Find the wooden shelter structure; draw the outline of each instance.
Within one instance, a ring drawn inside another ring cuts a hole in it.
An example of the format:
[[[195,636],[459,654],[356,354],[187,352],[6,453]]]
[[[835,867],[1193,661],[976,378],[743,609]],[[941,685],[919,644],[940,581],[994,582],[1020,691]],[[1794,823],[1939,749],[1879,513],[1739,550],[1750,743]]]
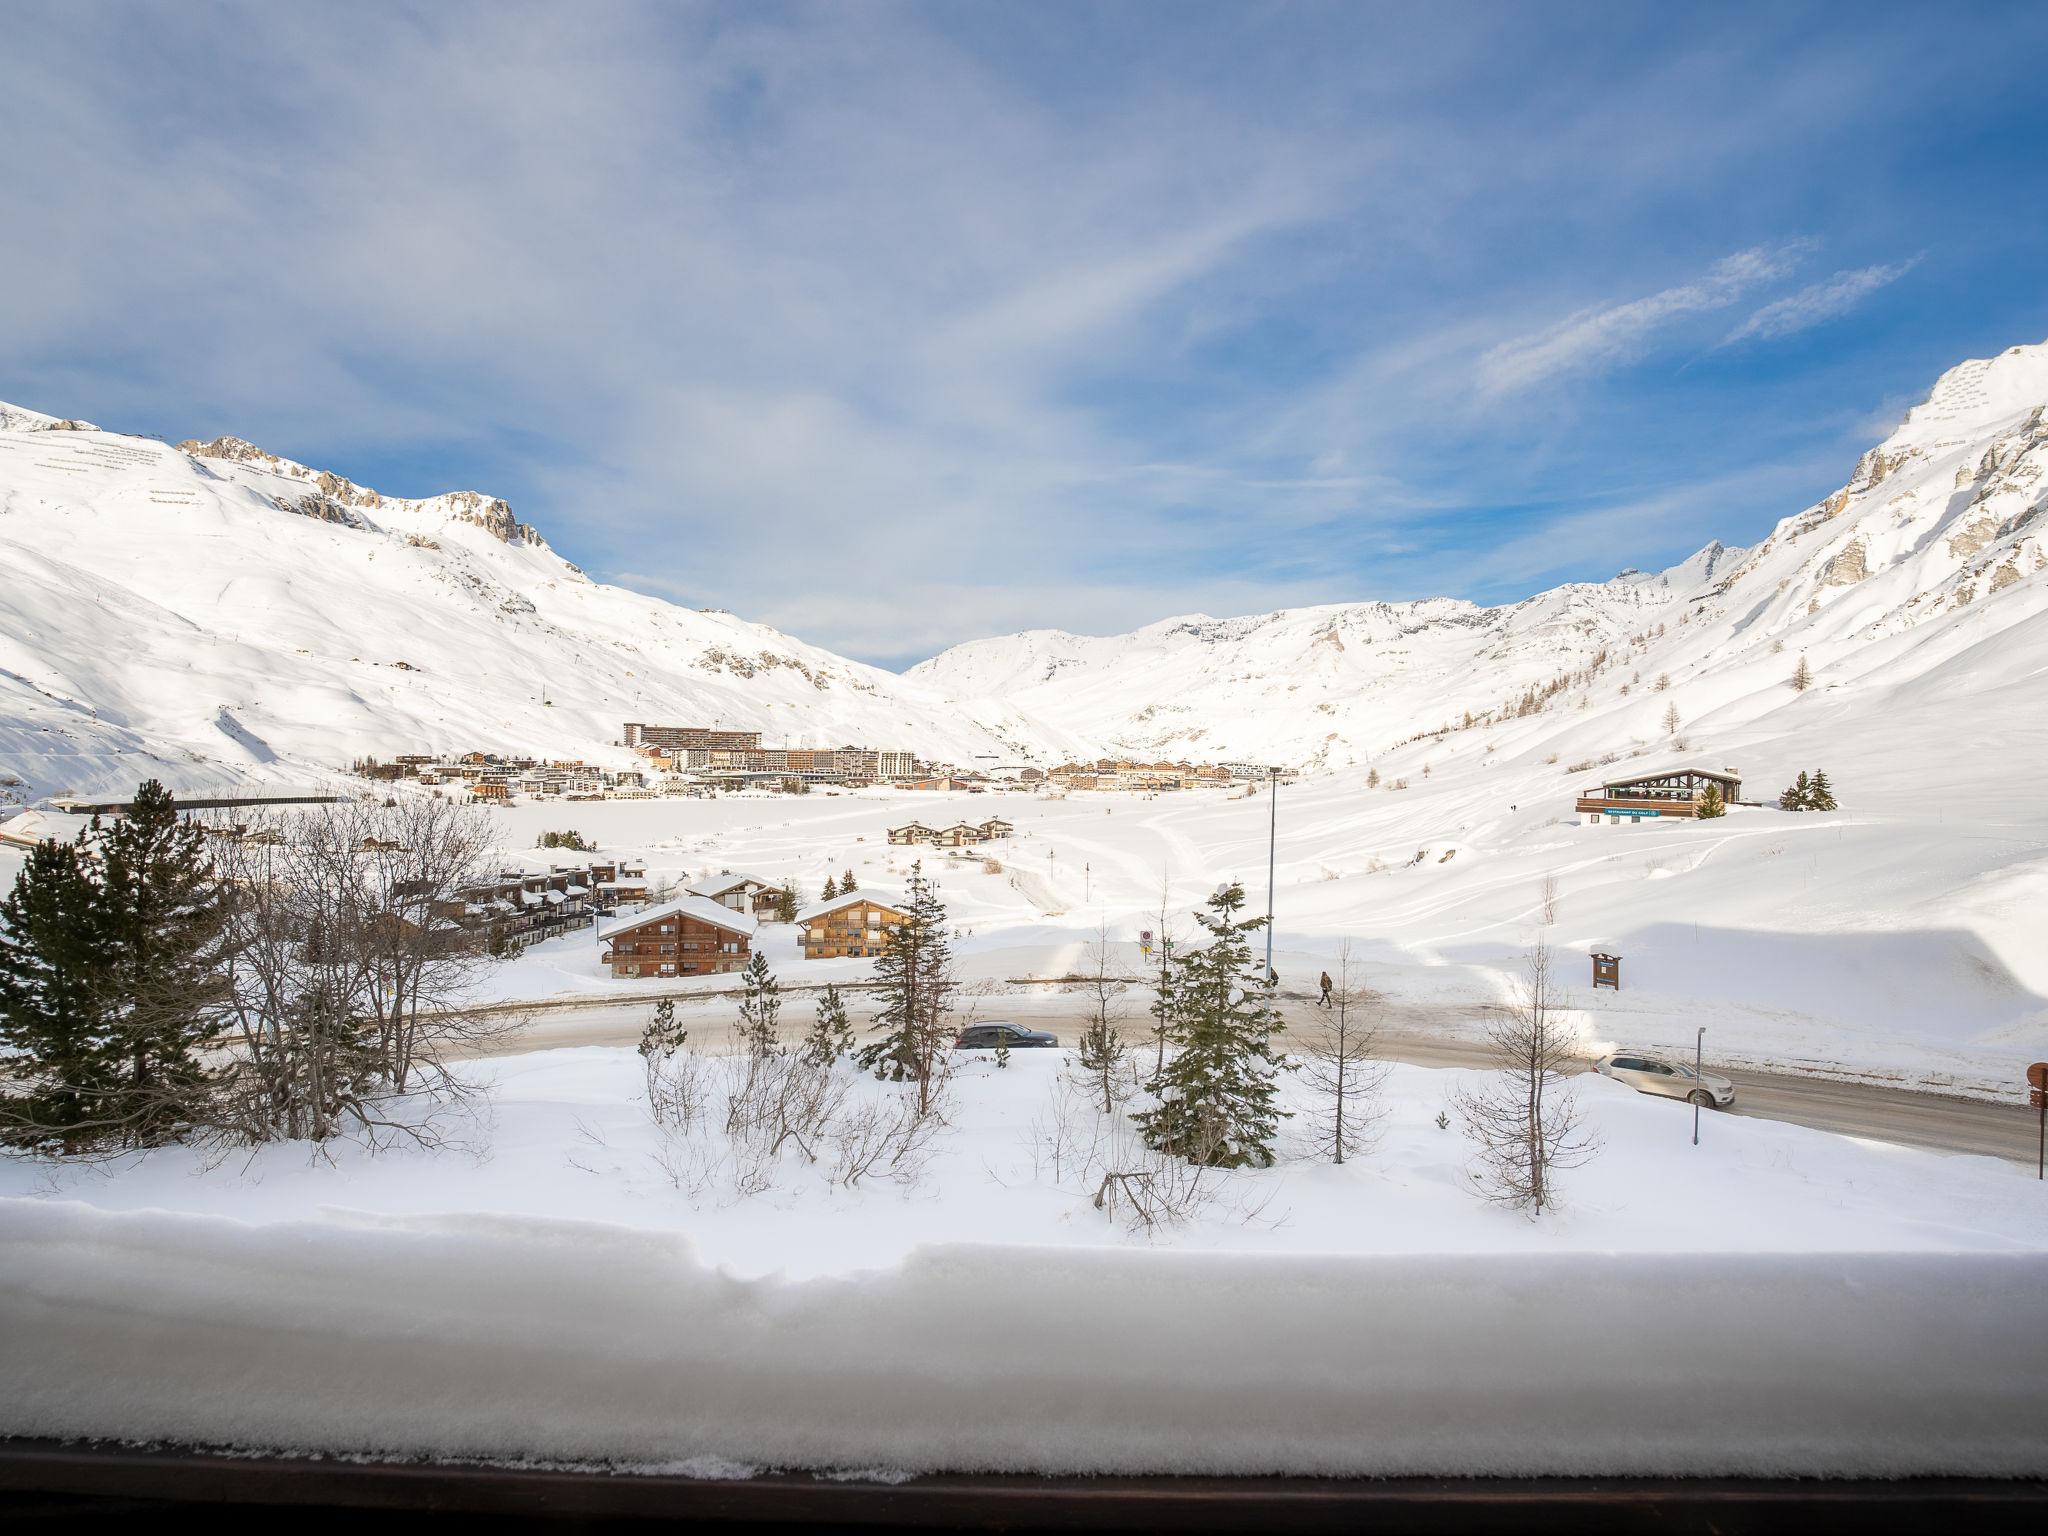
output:
[[[1595,818],[1605,815],[1612,824],[1625,820],[1695,817],[1709,786],[1717,787],[1725,804],[1739,801],[1742,786],[1739,776],[1731,772],[1685,767],[1604,783],[1598,792],[1578,796],[1575,810]]]

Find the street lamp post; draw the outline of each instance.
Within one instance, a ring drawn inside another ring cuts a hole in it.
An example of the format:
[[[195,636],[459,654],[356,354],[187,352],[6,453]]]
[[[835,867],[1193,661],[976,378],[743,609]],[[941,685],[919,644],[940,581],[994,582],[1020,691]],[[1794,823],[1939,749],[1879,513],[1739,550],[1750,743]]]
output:
[[[1696,1147],[1699,1143],[1699,1135],[1701,1108],[1698,1095],[1703,1091],[1702,1071],[1704,1026],[1699,1026],[1696,1038],[1695,1088],[1693,1092],[1694,1123],[1692,1142]]]

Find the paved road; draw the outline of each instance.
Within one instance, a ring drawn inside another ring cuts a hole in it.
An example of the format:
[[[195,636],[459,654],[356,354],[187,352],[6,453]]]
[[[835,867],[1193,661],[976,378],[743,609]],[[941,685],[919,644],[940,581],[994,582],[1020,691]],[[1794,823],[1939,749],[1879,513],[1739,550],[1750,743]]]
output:
[[[1949,1152],[1996,1156],[2032,1165],[2036,1156],[2038,1117],[2025,1106],[1813,1077],[1714,1067],[1737,1083],[1734,1114],[1789,1122],[1831,1132]],[[520,1013],[518,1024],[479,1053],[498,1054],[583,1045],[635,1045],[651,1006],[645,1000],[536,1008]],[[1394,1005],[1383,1020],[1376,1049],[1383,1058],[1430,1068],[1490,1066],[1486,1046],[1458,1031],[1470,1027],[1467,1008]],[[989,1002],[981,1013],[1053,1029],[1069,1039],[1078,1031],[1076,998],[1054,987],[1016,991]],[[678,1017],[707,1045],[722,1041],[732,1009],[729,999],[679,1000]],[[784,1034],[793,1040],[807,1027],[812,1003],[801,991],[785,997]],[[1282,1005],[1291,1032],[1314,1024],[1322,1015],[1301,999]],[[868,994],[851,990],[845,995],[856,1029],[865,1028],[871,1007]],[[1129,1027],[1134,1033],[1144,1027],[1142,1004],[1137,1004]]]

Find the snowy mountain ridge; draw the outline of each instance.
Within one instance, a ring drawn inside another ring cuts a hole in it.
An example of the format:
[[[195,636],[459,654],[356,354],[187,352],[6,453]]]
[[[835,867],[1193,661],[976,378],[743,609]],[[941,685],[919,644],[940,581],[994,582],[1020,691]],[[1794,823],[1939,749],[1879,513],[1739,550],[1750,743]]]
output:
[[[0,797],[112,791],[153,773],[177,785],[308,781],[363,755],[472,748],[621,762],[620,725],[631,718],[757,728],[777,744],[890,746],[960,763],[1124,756],[1275,762],[1312,770],[1379,764],[1399,774],[1406,750],[1476,726],[1514,721],[1565,755],[1651,749],[1672,706],[1703,747],[1794,704],[1783,680],[1803,656],[1826,692],[1854,686],[1879,710],[1932,687],[1971,692],[2048,670],[2042,508],[2048,501],[2048,343],[1959,364],[1824,500],[1784,519],[1753,549],[1711,541],[1670,569],[1565,585],[1498,607],[1451,598],[1343,603],[1235,617],[1184,614],[1112,637],[1039,630],[959,645],[898,677],[717,610],[694,611],[589,579],[499,499],[473,490],[399,499],[226,436],[172,446],[0,403]]]
[[[19,798],[123,789],[150,773],[178,786],[254,781],[303,785],[365,755],[472,748],[622,763],[621,724],[629,718],[759,728],[770,742],[822,746],[856,742],[966,761],[1016,751],[912,683],[722,612],[697,612],[589,579],[496,498],[468,490],[419,499],[394,498],[227,437],[175,446],[0,405],[0,685],[0,793]]]
[[[1882,637],[1918,634],[1925,643],[1878,681],[1905,681],[1944,648],[1940,635],[1969,616],[1969,632],[2020,624],[2044,604],[2041,511],[2048,502],[2048,343],[1958,364],[1884,442],[1866,452],[1841,490],[1783,521],[1754,549],[1730,548],[1715,540],[1664,572],[1625,571],[1606,583],[1572,583],[1496,608],[1451,599],[1324,605],[1227,620],[1189,614],[1105,638],[1039,630],[959,645],[910,670],[911,679],[958,698],[974,719],[1023,718],[1075,752],[1275,761],[1310,768],[1362,763],[1422,732],[1521,709],[1531,689],[1596,705],[1607,690],[1578,675],[1628,662],[1630,675],[1698,679],[1742,656],[1798,650],[1817,668],[1852,666],[1855,651]]]

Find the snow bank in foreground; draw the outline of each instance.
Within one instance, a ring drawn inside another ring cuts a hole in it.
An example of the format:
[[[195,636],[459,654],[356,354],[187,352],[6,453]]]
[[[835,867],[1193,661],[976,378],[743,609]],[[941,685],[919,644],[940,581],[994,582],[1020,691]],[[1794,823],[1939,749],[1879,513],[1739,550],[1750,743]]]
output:
[[[69,1201],[0,1200],[0,1432],[167,1438],[256,1446],[656,1462],[712,1457],[760,1465],[1181,1473],[2037,1473],[2048,1471],[2048,1291],[2038,1255],[1597,1255],[1338,1258],[953,1246],[923,1249],[894,1269],[807,1280],[734,1278],[698,1262],[686,1238],[583,1223],[480,1217],[256,1224],[156,1211],[110,1213]]]

